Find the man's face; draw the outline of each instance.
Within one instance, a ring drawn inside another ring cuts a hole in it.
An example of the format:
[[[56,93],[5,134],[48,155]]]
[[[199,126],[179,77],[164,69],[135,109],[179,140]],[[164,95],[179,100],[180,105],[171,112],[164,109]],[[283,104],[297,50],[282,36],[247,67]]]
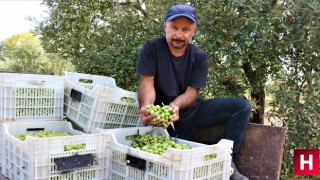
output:
[[[194,34],[196,30],[196,25],[193,21],[188,18],[184,17],[177,17],[169,22],[165,22],[164,25],[164,30],[166,33],[166,38],[168,43],[171,48],[177,49],[181,49],[186,47],[186,46],[190,41]]]

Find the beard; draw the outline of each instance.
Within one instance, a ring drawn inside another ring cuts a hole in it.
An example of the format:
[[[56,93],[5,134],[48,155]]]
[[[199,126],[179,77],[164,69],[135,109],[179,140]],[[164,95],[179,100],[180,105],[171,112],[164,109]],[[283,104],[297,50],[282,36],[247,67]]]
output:
[[[169,41],[169,45],[174,48],[177,49],[182,49],[186,47],[188,43],[185,43],[187,42],[183,39],[172,39]]]

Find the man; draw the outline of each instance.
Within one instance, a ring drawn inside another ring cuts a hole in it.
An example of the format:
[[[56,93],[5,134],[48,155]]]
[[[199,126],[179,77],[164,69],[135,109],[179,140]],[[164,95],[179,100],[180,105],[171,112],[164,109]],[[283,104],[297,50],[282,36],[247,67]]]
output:
[[[240,145],[246,130],[250,118],[251,108],[250,103],[244,99],[236,98],[224,98],[202,99],[198,96],[200,88],[205,88],[208,72],[208,67],[209,57],[204,51],[192,44],[190,42],[196,31],[197,15],[193,7],[186,5],[178,5],[170,7],[166,15],[164,25],[165,37],[151,40],[145,43],[142,48],[140,54],[136,72],[140,75],[140,82],[138,90],[139,101],[141,108],[141,115],[142,119],[146,124],[159,125],[160,122],[151,122],[155,115],[148,115],[149,111],[145,106],[149,104],[166,105],[170,104],[176,116],[170,120],[174,123],[175,131],[171,126],[167,129],[171,136],[183,139],[188,139],[193,129],[197,128],[213,126],[220,123],[225,123],[224,135],[223,138],[232,140],[234,141],[233,154],[233,159],[239,150]],[[232,162],[232,166],[235,170],[230,179],[244,180],[249,179],[239,173]]]

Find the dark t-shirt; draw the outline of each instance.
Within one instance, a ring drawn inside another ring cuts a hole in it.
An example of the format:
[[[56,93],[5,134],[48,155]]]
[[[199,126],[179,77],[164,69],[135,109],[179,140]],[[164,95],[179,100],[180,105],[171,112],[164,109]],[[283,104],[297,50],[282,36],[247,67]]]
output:
[[[185,54],[179,57],[174,57],[170,52],[166,39],[164,37],[151,40],[144,44],[141,50],[137,67],[136,72],[141,75],[150,76],[155,76],[155,85],[156,97],[155,104],[163,105],[162,103],[166,105],[171,103],[175,98],[185,92],[188,86],[196,88],[204,88],[206,85],[208,70],[208,55],[202,50],[192,44],[188,44]],[[180,119],[190,115],[197,105],[197,103],[186,109],[180,110]]]

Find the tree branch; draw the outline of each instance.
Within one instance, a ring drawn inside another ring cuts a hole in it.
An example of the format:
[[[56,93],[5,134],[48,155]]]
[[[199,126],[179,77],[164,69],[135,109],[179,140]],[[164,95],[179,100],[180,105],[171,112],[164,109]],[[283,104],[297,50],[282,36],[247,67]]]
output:
[[[159,21],[153,18],[150,18],[148,12],[146,11],[142,8],[140,0],[136,0],[136,1],[137,2],[133,3],[128,0],[129,1],[118,3],[121,5],[122,5],[126,6],[131,5],[143,15],[144,17],[149,18],[153,21],[157,23],[159,23]]]

